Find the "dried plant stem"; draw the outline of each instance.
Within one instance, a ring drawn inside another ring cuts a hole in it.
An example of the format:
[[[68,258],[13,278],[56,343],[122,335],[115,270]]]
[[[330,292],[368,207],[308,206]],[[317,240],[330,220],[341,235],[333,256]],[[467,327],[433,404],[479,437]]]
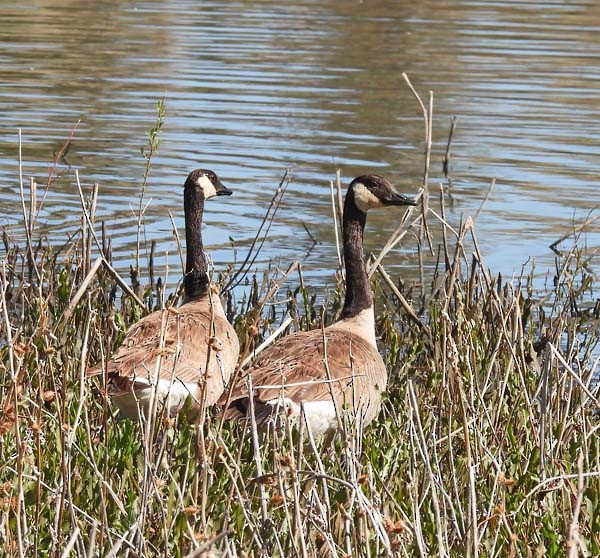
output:
[[[400,222],[396,228],[391,234],[386,243],[380,252],[370,265],[368,269],[368,275],[371,277],[385,256],[407,235],[409,230],[416,226],[422,219],[422,215],[418,215],[407,227],[406,223],[413,212],[413,207],[409,207],[405,212]],[[420,190],[414,198],[418,201],[422,197],[424,190]]]
[[[99,257],[90,268],[87,275],[82,282],[77,291],[70,301],[68,306],[61,318],[61,320],[68,320],[71,316],[75,308],[89,287],[97,272],[104,260],[103,257]]]
[[[435,521],[439,554],[440,558],[446,556],[447,552],[445,546],[441,520],[440,506],[437,494],[437,481],[432,468],[429,454],[419,414],[419,407],[413,385],[412,381],[408,381],[408,393],[415,424],[419,450],[424,462],[429,478],[429,484],[432,495],[432,501],[435,517]]]
[[[485,205],[491,196],[491,194],[496,183],[496,178],[494,177],[491,182],[484,199],[481,203],[473,219],[476,222]]]
[[[257,347],[239,364],[239,368],[243,369],[257,356],[279,338],[284,331],[290,326],[293,320],[289,315],[274,332]]]
[[[556,254],[560,255],[560,251],[556,247],[562,242],[571,236],[577,234],[588,227],[593,224],[600,219],[600,215],[596,215],[586,219],[584,222],[577,226],[571,231],[560,237],[549,246]]]
[[[580,545],[580,539],[579,518],[583,501],[584,493],[586,489],[586,484],[583,474],[583,454],[580,451],[577,464],[578,471],[576,500],[573,507],[571,523],[570,523],[568,531],[568,536],[566,545],[568,553],[568,558],[576,558],[579,554],[578,550]]]
[[[4,321],[6,340],[8,351],[9,372],[11,379],[11,383],[8,395],[4,404],[3,415],[7,417],[9,408],[15,416],[14,427],[14,434],[16,447],[21,447],[21,437],[19,419],[17,412],[19,405],[19,378],[21,374],[21,365],[20,360],[15,352],[14,342],[6,297],[7,285],[5,262],[2,262],[0,280],[2,313]],[[23,512],[25,504],[23,484],[24,465],[22,451],[17,456],[17,481],[16,485],[17,497],[15,509],[15,526],[19,558],[25,558],[24,533],[28,533],[26,520],[26,516]]]
[[[222,290],[227,291],[233,289],[238,286],[255,262],[269,233],[275,217],[288,186],[292,179],[293,175],[292,169],[287,169],[284,174],[272,198],[269,206],[248,251],[247,255],[235,274],[227,281]]]
[[[424,103],[409,79],[407,74],[403,72],[402,76],[405,81],[418,102],[422,110],[425,129],[425,147],[424,160],[423,183],[423,202],[422,206],[423,226],[420,233],[425,235],[427,240],[430,252],[433,255],[434,254],[431,237],[426,218],[428,210],[429,177],[432,143],[433,102],[433,91],[429,91],[429,96],[428,107],[426,108]]]
[[[134,292],[107,260],[102,249],[102,247],[95,233],[92,218],[89,213],[84,198],[83,192],[79,178],[78,170],[76,169],[75,173],[78,190],[82,207],[82,211],[90,233],[98,249],[103,256],[103,264],[106,269],[126,293],[130,297],[141,307],[145,309],[145,304]]]
[[[255,464],[258,477],[262,477],[264,474],[260,452],[260,447],[257,424],[254,406],[254,395],[252,383],[252,376],[250,373],[246,379],[249,394],[252,394],[249,398],[249,408],[250,424],[252,444]],[[260,502],[262,518],[262,524],[266,525],[268,520],[267,497],[263,483],[259,483]]]
[[[24,187],[23,177],[22,154],[22,146],[21,129],[19,129],[18,136],[19,186],[22,214],[26,236],[26,246],[28,261],[30,280],[34,273],[38,283],[40,280],[40,275],[35,260],[33,249],[32,225],[28,217],[28,213],[26,207]],[[35,186],[32,179],[31,184],[31,201],[34,202],[35,198]],[[35,209],[31,208],[30,214],[35,214]]]
[[[377,264],[376,268],[386,283],[398,300],[406,312],[408,316],[427,336],[431,344],[431,333],[428,327],[422,322],[406,299],[398,289],[390,277],[381,264]]]
[[[442,160],[443,166],[443,173],[446,178],[448,178],[450,158],[451,154],[451,148],[454,132],[456,127],[457,117],[453,116],[451,120],[451,124],[446,148],[445,154]]]
[[[343,263],[340,244],[339,235],[339,229],[337,213],[336,205],[336,201],[333,182],[330,182],[331,200],[332,206],[333,224],[335,236],[335,241],[338,263],[340,270],[343,266]]]
[[[204,543],[192,552],[186,555],[185,558],[200,558],[204,556],[206,552],[210,550],[210,548],[217,544],[219,541],[232,534],[231,530],[224,531],[213,537],[208,541]]]

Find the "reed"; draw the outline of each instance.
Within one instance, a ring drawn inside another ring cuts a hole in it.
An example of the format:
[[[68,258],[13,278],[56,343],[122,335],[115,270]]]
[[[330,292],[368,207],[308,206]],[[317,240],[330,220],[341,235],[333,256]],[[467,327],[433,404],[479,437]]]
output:
[[[591,556],[600,555],[600,460],[597,381],[599,356],[597,283],[578,228],[570,252],[559,253],[547,287],[540,290],[532,272],[508,280],[486,269],[472,219],[453,229],[446,221],[443,188],[433,193],[430,185],[421,193],[428,198],[419,215],[409,213],[384,250],[408,237],[420,242],[421,261],[437,262],[421,286],[407,285],[384,270],[386,253],[372,258],[378,330],[391,378],[379,419],[361,436],[346,425],[331,445],[325,446],[285,425],[264,440],[251,422],[247,427],[220,424],[209,411],[199,427],[158,415],[153,427],[115,418],[100,379],[85,379],[86,364],[102,359],[119,344],[128,326],[158,305],[176,303],[177,292],[164,299],[155,270],[138,273],[138,293],[122,291],[123,280],[111,264],[109,250],[90,233],[100,196],[82,189],[82,227],[66,246],[54,246],[30,216],[35,214],[35,196],[23,188],[24,246],[3,230],[4,247],[0,269],[0,404],[0,536],[5,556],[302,556]],[[227,292],[229,312],[242,341],[244,360],[285,322],[299,329],[333,321],[340,309],[341,288],[330,292],[320,305],[315,291],[305,286],[300,265],[293,263],[285,273],[273,268],[245,273],[246,289]]]

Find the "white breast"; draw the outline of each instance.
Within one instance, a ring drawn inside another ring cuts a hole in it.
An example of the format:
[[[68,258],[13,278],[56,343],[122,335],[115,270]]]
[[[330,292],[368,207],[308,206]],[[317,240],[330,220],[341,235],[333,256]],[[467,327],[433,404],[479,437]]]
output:
[[[318,439],[335,430],[338,425],[335,406],[332,400],[324,401],[305,401],[300,405],[288,398],[278,398],[266,402],[265,404],[273,408],[273,415],[278,416],[285,415],[297,425],[299,425],[300,420],[304,420],[302,417],[302,408],[306,422],[305,426],[309,429],[313,437]]]
[[[182,408],[185,402],[190,395],[196,399],[199,395],[198,383],[186,383],[176,380],[174,382],[164,379],[158,379],[154,393],[156,400],[155,408],[160,411],[164,403],[168,416],[175,416]],[[140,411],[146,410],[150,408],[152,402],[153,390],[149,381],[145,379],[136,378],[135,396],[133,393],[128,393],[112,396],[113,401],[119,409],[121,416],[133,419],[139,419]],[[148,387],[142,387],[145,383]]]

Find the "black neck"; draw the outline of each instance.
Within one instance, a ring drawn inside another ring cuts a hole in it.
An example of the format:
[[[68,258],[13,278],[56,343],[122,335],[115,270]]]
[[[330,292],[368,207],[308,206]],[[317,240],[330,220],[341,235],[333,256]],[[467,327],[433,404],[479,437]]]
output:
[[[343,231],[344,256],[346,276],[346,290],[344,306],[341,315],[342,319],[351,318],[357,315],[363,310],[371,307],[373,303],[372,293],[364,261],[363,247],[364,229],[366,222],[366,213],[358,209],[355,203],[353,191],[349,190],[346,196],[344,204]]]
[[[186,251],[187,255],[184,282],[185,301],[200,298],[208,292],[209,284],[209,279],[207,271],[207,265],[203,251],[202,237],[201,235],[202,217],[204,206],[204,198],[197,188],[186,186],[184,192],[184,203],[186,234]]]

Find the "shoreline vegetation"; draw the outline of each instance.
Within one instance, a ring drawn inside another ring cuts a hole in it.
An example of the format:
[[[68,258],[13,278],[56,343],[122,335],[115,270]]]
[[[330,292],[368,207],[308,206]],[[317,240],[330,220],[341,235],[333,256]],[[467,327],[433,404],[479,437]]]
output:
[[[586,252],[583,226],[573,228],[571,251],[557,254],[555,271],[545,291],[536,291],[531,273],[507,280],[486,269],[471,217],[454,229],[445,219],[445,190],[428,185],[431,144],[432,96],[427,107],[418,96],[426,128],[422,206],[409,210],[380,253],[370,257],[380,347],[391,376],[380,415],[361,437],[347,427],[327,448],[289,428],[260,445],[255,427],[222,424],[209,409],[204,422],[197,426],[159,414],[148,426],[116,419],[100,378],[85,378],[86,366],[106,358],[121,341],[128,327],[154,309],[178,303],[178,292],[168,292],[163,278],[137,254],[129,279],[123,279],[111,265],[110,239],[92,234],[99,190],[85,194],[75,173],[82,200],[82,228],[66,245],[56,246],[36,227],[36,188],[21,188],[24,244],[4,230],[0,275],[0,542],[4,556],[162,556],[185,557],[232,556],[407,556],[600,556],[600,408],[598,382],[600,302],[592,267],[597,254]],[[215,279],[222,285],[245,281],[241,297],[235,289],[224,292],[224,306],[241,339],[240,362],[247,364],[256,348],[289,329],[313,329],[334,320],[342,305],[341,283],[318,304],[316,291],[305,286],[300,263],[292,261],[288,269],[253,270],[251,256],[240,278],[227,274]],[[418,245],[414,255],[422,269],[425,255],[435,262],[435,270],[417,285],[407,285],[386,273],[384,255],[406,238]],[[333,227],[339,226],[339,179],[332,186]],[[289,177],[286,172],[269,212],[277,206]],[[159,124],[151,132],[151,143],[161,130]],[[267,213],[263,235],[274,215]],[[159,123],[165,113],[159,104]]]

